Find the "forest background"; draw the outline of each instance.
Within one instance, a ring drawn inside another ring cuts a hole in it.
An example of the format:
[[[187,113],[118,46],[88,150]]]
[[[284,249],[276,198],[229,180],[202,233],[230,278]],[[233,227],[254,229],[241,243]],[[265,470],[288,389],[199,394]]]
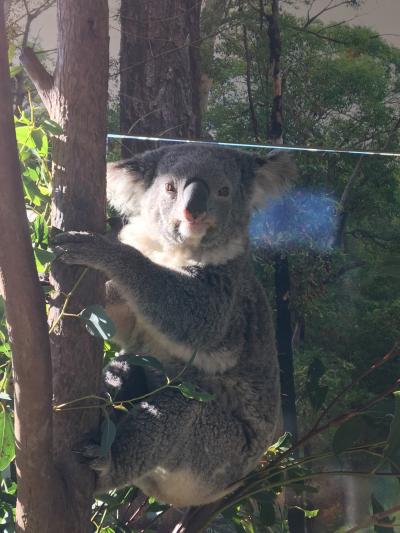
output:
[[[282,200],[273,203],[256,215],[251,226],[255,266],[275,308],[281,365],[288,380],[284,384],[285,429],[292,434],[292,442],[313,429],[315,420],[329,407],[331,416],[340,420],[322,432],[314,432],[301,448],[299,456],[313,458],[307,465],[316,471],[346,471],[350,475],[318,478],[288,498],[285,504],[268,490],[260,497],[240,502],[224,512],[225,518],[237,531],[312,531],[353,531],[357,524],[375,531],[396,531],[400,496],[396,464],[397,454],[386,452],[397,421],[393,386],[399,374],[397,352],[392,351],[400,331],[400,165],[396,157],[300,152],[295,155],[300,175],[295,189]],[[271,115],[276,97],[270,28],[273,2],[209,1],[204,2],[198,20],[185,20],[191,31],[198,33],[192,67],[181,75],[198,103],[185,101],[188,123],[167,124],[157,109],[146,108],[145,96],[141,93],[142,104],[131,106],[139,81],[149,75],[126,42],[140,39],[140,33],[119,24],[119,6],[114,4],[116,21],[112,16],[109,25],[122,35],[121,58],[110,61],[109,133],[207,139],[238,143],[275,144],[281,135],[285,145],[396,152],[399,146],[400,52],[395,32],[357,24],[372,2],[282,0],[275,18],[279,25],[279,57],[283,131],[274,136]],[[8,2],[8,28],[17,138],[23,170],[24,189],[39,275],[45,284],[52,254],[48,249],[49,214],[48,201],[51,190],[49,137],[58,134],[56,123],[48,120],[35,90],[18,61],[21,46],[31,45],[49,67],[55,62],[46,29],[37,33],[55,2]],[[164,505],[126,490],[97,501],[93,509],[93,525],[98,532],[150,530],[168,510]],[[15,490],[12,446],[3,439],[1,513],[5,531],[13,531]],[[11,370],[8,338],[3,317],[0,335],[2,360],[2,428],[6,428],[11,418],[12,401],[8,395]],[[139,141],[122,143],[109,140],[108,155],[112,159],[153,146]],[[362,373],[389,352],[390,360],[361,380]],[[173,47],[162,61],[169,67],[180,52]],[[120,64],[125,60],[133,66],[125,76]],[[289,448],[288,436],[277,447],[284,453]],[[291,526],[288,508],[297,509],[297,516]],[[166,29],[152,25],[153,37]],[[152,50],[169,45],[157,39]],[[373,4],[386,5],[386,14],[394,15],[384,0]],[[128,3],[121,2],[127,20]],[[106,354],[109,358],[112,348],[106,341]],[[308,476],[308,471],[296,472],[299,478]],[[340,413],[359,413],[347,419]],[[131,14],[131,18],[145,16],[145,12]],[[379,471],[387,476],[363,475]],[[149,54],[136,48],[136,54]]]

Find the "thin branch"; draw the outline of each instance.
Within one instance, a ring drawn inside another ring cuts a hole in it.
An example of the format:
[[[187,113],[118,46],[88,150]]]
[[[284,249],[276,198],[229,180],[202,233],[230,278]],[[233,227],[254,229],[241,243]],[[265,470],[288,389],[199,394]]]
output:
[[[384,511],[371,515],[367,517],[359,524],[345,531],[345,533],[354,533],[363,529],[367,528],[371,525],[377,525],[382,519],[387,517],[400,511],[400,503],[399,503]],[[379,524],[379,527],[382,527],[382,524]],[[393,524],[390,524],[390,527],[393,527]]]
[[[353,380],[344,388],[338,393],[321,413],[311,430],[312,431],[320,426],[319,425],[322,420],[337,402],[342,398],[344,394],[358,386],[362,380],[363,380],[373,372],[384,364],[391,360],[399,354],[400,346],[400,339],[398,339],[388,353],[374,361],[370,367],[359,376]]]
[[[335,43],[336,44],[340,44],[345,46],[349,46],[350,43],[345,43],[347,42],[331,37],[327,36],[320,32],[314,32],[304,27],[295,26],[290,24],[286,24],[286,26],[290,29],[316,37],[326,41]]]
[[[348,0],[343,0],[339,2],[336,4],[332,5],[332,0],[330,0],[328,4],[320,11],[311,17],[309,17],[309,13],[308,12],[306,23],[305,21],[304,28],[307,28],[313,22],[323,14],[331,10],[341,6],[344,5],[348,4]]]
[[[21,62],[25,68],[28,75],[35,86],[48,111],[50,112],[51,104],[51,96],[54,86],[54,81],[53,76],[49,74],[37,57],[32,48],[27,47],[22,50],[20,58]]]

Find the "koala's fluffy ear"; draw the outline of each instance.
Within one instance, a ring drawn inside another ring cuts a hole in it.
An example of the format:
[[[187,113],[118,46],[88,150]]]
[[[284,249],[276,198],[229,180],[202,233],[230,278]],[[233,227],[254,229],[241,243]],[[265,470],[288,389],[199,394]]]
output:
[[[152,182],[157,164],[162,154],[162,149],[145,152],[130,159],[109,163],[107,165],[107,198],[110,205],[116,209],[119,214],[129,217],[140,213],[140,203],[143,195]]]
[[[265,157],[256,156],[254,159],[255,171],[255,180],[252,197],[252,206],[255,207],[263,206],[269,198],[278,196],[284,193],[291,186],[297,175],[296,165],[288,152],[278,150],[274,150]]]

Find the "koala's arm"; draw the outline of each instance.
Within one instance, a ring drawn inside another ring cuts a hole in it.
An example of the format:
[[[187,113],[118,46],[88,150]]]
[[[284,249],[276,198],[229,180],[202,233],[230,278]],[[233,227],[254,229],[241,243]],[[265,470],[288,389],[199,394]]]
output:
[[[217,267],[195,268],[190,271],[182,273],[155,264],[133,247],[117,242],[111,242],[100,235],[77,232],[69,232],[56,237],[57,252],[61,259],[70,264],[80,264],[103,271],[117,286],[119,291],[136,315],[142,317],[159,331],[177,343],[183,343],[197,349],[207,350],[218,347],[219,342],[224,338],[229,322],[235,294],[231,277],[226,272],[226,268]]]

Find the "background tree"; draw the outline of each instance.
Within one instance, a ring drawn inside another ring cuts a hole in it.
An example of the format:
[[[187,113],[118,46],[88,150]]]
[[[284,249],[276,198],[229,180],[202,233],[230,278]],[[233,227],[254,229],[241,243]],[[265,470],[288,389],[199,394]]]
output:
[[[30,44],[32,25],[36,19],[55,4],[56,0],[20,0],[10,0],[7,12],[7,29],[11,39],[12,45],[9,49],[9,54],[13,55],[14,49],[16,53],[20,54],[22,50]],[[16,64],[13,68],[13,99],[14,109],[19,109],[23,107],[26,101],[26,97],[31,86],[29,79],[26,75],[21,65]]]
[[[195,139],[200,137],[200,52],[200,0],[182,0],[171,2],[128,0],[122,0],[120,13],[121,27],[120,70],[120,127],[123,134]],[[152,142],[124,141],[122,150],[125,157],[155,146]]]

